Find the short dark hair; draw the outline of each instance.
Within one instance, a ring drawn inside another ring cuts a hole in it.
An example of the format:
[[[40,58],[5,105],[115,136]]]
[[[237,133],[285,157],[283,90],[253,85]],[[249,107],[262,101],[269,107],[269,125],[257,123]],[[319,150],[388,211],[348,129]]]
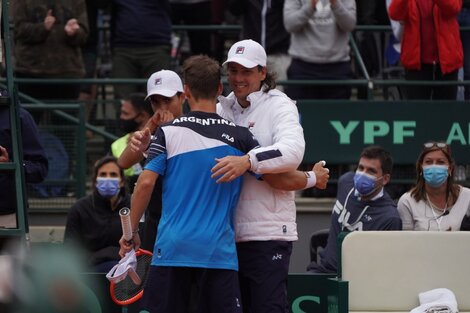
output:
[[[195,99],[215,99],[218,95],[218,88],[221,81],[221,69],[220,65],[216,60],[204,55],[197,55],[187,58],[183,65],[183,79],[185,84],[187,85]]]
[[[379,146],[369,146],[365,148],[364,148],[362,152],[361,153],[360,158],[365,157],[363,158],[372,159],[376,159],[380,160],[381,164],[381,167],[383,174],[391,174],[392,172],[393,164],[393,160],[391,155],[388,151],[383,148]]]
[[[132,93],[126,98],[136,110],[136,111],[140,113],[140,112],[144,111],[147,112],[151,117],[154,113],[151,104],[149,100],[145,100],[146,95],[143,93],[138,92],[136,93]]]

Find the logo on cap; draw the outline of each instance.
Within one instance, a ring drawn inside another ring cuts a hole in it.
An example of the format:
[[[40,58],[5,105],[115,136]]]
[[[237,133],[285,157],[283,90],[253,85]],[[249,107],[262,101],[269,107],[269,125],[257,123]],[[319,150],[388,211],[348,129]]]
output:
[[[238,54],[243,54],[244,52],[245,47],[241,46],[239,48],[238,46],[235,53]]]
[[[161,85],[162,83],[162,78],[159,77],[155,79],[155,83],[153,84],[157,85]]]

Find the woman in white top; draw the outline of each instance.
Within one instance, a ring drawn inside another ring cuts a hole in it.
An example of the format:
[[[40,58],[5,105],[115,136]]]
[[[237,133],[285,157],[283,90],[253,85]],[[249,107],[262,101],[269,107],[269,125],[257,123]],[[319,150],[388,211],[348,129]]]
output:
[[[451,149],[446,143],[438,142],[429,142],[424,144],[423,149],[416,163],[417,180],[416,185],[399,199],[398,205],[398,209],[403,225],[403,230],[434,231],[457,231],[461,229],[462,220],[470,208],[470,189],[456,184],[453,176],[455,168],[455,163],[451,155]]]

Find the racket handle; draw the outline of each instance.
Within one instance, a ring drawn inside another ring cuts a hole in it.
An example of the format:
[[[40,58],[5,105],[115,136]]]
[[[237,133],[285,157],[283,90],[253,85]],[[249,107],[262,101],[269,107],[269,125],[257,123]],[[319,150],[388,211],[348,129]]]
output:
[[[130,209],[126,207],[120,209],[119,213],[121,221],[123,236],[126,241],[130,241],[131,240],[133,236],[132,232],[132,228],[130,216]]]

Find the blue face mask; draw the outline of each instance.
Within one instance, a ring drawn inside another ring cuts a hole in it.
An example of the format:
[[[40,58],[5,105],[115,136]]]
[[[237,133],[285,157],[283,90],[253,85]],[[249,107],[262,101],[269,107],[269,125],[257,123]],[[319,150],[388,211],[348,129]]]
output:
[[[364,172],[356,171],[354,178],[354,186],[358,193],[362,196],[367,196],[371,194],[376,188],[377,177],[371,175]]]
[[[96,183],[96,188],[97,190],[100,195],[106,198],[110,198],[118,194],[120,190],[120,179],[118,178],[98,177]]]
[[[426,183],[432,187],[438,187],[442,185],[447,179],[448,175],[448,166],[442,165],[430,165],[428,166],[423,166],[423,176]]]

